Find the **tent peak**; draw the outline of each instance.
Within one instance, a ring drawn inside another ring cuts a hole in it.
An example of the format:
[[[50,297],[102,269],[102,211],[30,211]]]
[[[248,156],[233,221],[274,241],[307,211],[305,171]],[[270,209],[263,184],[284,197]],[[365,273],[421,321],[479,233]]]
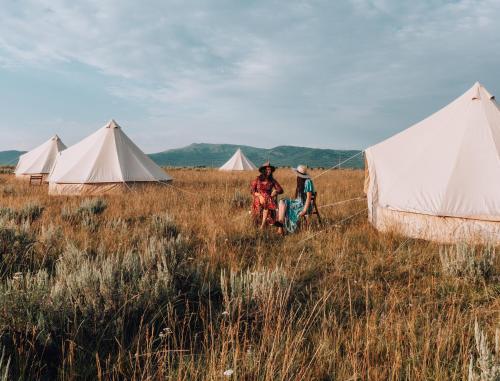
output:
[[[113,119],[111,119],[106,126],[106,128],[120,128],[120,127],[117,122]]]
[[[472,96],[472,100],[478,100],[483,99],[494,100],[495,96],[490,93],[489,92],[480,82],[476,81],[472,88],[471,87]]]
[[[219,170],[226,170],[231,171],[236,170],[240,171],[241,170],[254,170],[258,168],[245,156],[240,147],[238,147],[236,151],[233,155],[224,165],[219,168]]]

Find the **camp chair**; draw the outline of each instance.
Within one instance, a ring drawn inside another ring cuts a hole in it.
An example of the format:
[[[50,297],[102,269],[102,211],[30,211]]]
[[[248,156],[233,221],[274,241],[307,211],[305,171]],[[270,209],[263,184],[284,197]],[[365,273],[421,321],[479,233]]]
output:
[[[43,179],[43,174],[34,174],[36,175],[31,175],[29,180],[29,184],[30,186],[33,185],[42,185]],[[38,184],[37,183],[38,181]]]
[[[311,216],[316,215],[318,220],[319,225],[322,226],[322,220],[317,205],[317,192],[313,192],[312,195],[311,201],[312,205],[312,209],[310,213],[306,214],[303,221],[304,222],[304,226],[306,229],[309,225],[310,221],[309,220],[313,217]]]

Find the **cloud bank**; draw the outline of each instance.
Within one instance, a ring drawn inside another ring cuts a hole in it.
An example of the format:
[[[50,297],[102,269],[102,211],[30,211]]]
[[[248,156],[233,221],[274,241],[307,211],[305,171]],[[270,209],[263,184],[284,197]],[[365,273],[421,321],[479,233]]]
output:
[[[75,2],[58,0],[0,1],[0,113],[0,149],[27,148],[57,131],[71,144],[103,124],[110,117],[116,118],[147,152],[199,142],[224,142],[267,147],[284,144],[338,148],[363,148],[405,128],[453,100],[479,79],[493,92],[500,88],[498,26],[500,2],[491,0],[434,1],[404,2],[394,0],[306,1],[155,1],[141,2],[121,0]]]

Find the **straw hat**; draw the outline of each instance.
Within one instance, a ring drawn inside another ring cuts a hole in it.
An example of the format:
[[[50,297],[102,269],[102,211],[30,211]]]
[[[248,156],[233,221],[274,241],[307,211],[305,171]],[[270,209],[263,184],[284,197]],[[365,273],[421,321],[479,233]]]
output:
[[[271,168],[271,171],[274,172],[276,168],[270,164],[270,161],[267,161],[259,167],[259,172],[264,173],[266,168],[268,167]]]
[[[298,165],[297,168],[292,168],[292,170],[297,176],[303,178],[308,179],[312,178],[307,173],[307,166],[303,165]]]

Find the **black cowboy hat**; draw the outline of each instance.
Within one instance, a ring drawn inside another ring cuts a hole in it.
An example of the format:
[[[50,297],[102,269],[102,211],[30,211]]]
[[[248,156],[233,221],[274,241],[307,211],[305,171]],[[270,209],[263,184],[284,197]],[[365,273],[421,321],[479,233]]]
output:
[[[276,169],[276,167],[272,166],[269,161],[267,161],[259,167],[259,172],[264,173],[266,168],[268,167],[272,169],[271,170],[273,173]]]

